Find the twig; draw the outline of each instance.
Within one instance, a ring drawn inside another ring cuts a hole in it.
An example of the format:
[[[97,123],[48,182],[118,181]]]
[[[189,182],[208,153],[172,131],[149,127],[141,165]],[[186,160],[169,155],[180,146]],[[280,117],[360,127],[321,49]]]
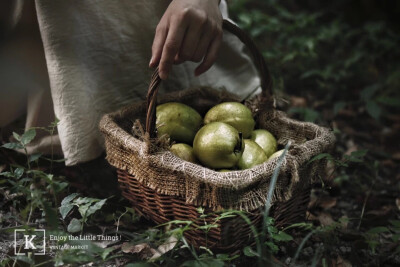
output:
[[[374,181],[367,193],[364,201],[361,213],[359,222],[357,226],[357,230],[359,230],[361,225],[365,210],[367,202],[372,191],[372,189],[375,183],[375,181]]]

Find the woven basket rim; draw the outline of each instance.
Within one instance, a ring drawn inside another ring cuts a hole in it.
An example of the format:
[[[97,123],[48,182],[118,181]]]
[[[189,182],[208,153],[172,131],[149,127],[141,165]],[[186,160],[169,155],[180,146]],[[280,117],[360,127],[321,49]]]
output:
[[[169,151],[161,151],[151,155],[148,155],[149,151],[148,142],[137,138],[120,127],[115,121],[115,117],[122,117],[131,111],[133,106],[137,105],[141,105],[144,107],[147,103],[144,101],[139,101],[114,112],[103,116],[100,123],[100,128],[103,133],[107,134],[121,145],[123,145],[132,152],[137,153],[141,156],[146,156],[162,158],[166,156],[174,158],[180,166],[183,162],[187,166],[201,166],[198,164],[188,162],[181,159]],[[244,182],[241,178],[234,179],[229,187],[233,186],[237,189],[242,189],[262,179],[266,166],[277,165],[278,158],[264,163],[245,170],[233,170],[229,173],[238,173],[247,174],[250,178]],[[204,180],[211,175],[220,179],[224,179],[227,177],[227,173],[213,170],[203,166],[204,172],[204,179],[200,180],[200,182],[206,182],[214,186],[215,182],[208,182]],[[282,162],[281,169],[285,171],[287,159],[291,158],[296,161],[298,166],[304,162],[300,162],[292,155],[294,147],[290,147],[286,156],[287,158]],[[207,87],[202,87],[198,88],[194,88],[180,91],[184,93],[191,94],[192,92],[205,91],[209,92],[214,89]],[[166,97],[176,95],[176,93],[168,93],[163,96]],[[173,166],[168,165],[164,165],[164,167],[169,168]],[[137,147],[141,147],[146,148],[138,150]],[[236,98],[233,94],[231,98]],[[159,103],[163,103],[162,99]],[[226,92],[228,96],[230,94]],[[190,174],[187,171],[186,174]]]
[[[150,153],[149,136],[147,133],[140,139],[121,128],[117,121],[122,119],[134,109],[143,108],[145,111],[146,101],[139,101],[129,106],[112,113],[104,115],[100,123],[100,129],[110,141],[149,163],[158,162],[156,168],[164,170],[172,170],[176,173],[178,177],[182,177],[182,183],[188,182],[207,185],[207,186],[221,189],[234,190],[245,190],[250,187],[272,178],[267,174],[267,170],[275,169],[278,161],[278,159],[271,160],[247,170],[241,170],[226,172],[221,172],[215,171],[203,166],[185,161],[177,157],[172,153],[168,151],[163,151],[154,153]],[[298,122],[292,119],[288,119],[289,122],[300,125],[303,130],[310,128],[309,130],[315,133],[315,138],[309,140],[302,144],[294,144],[289,150],[281,166],[280,173],[288,173],[291,177],[286,192],[282,192],[283,196],[277,197],[281,200],[290,198],[292,190],[300,181],[301,177],[299,176],[298,171],[302,165],[306,164],[310,157],[302,157],[302,154],[308,155],[310,146],[321,150],[325,150],[322,144],[322,138],[327,136],[334,141],[334,136],[328,129],[312,123],[302,122]],[[203,94],[208,97],[213,94],[222,94],[234,101],[235,96],[226,92],[217,91],[211,88],[199,87],[180,91],[178,97],[176,92],[167,94],[160,98],[159,104],[165,102],[172,97],[178,98],[187,97],[197,94]],[[139,181],[144,183],[159,192],[168,195],[179,195],[165,190],[164,188],[156,186],[146,178],[137,177]],[[135,175],[132,169],[109,156],[108,158],[109,162],[116,167],[127,170],[130,174]],[[248,200],[253,203],[247,205],[249,209],[258,207],[265,203],[265,196],[257,196],[258,200]],[[270,110],[272,115],[271,120],[278,116],[286,116],[282,111]],[[199,165],[201,168],[202,174],[199,176]],[[193,199],[188,199],[189,202],[195,201],[194,196]],[[245,175],[246,179],[242,179]]]

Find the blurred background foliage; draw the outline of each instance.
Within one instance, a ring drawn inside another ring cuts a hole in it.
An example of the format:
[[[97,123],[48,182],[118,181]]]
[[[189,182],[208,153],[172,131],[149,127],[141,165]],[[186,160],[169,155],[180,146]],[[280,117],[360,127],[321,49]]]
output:
[[[231,17],[254,38],[262,52],[273,75],[275,92],[276,96],[281,97],[286,94],[304,97],[309,104],[291,107],[288,111],[301,119],[321,122],[321,113],[324,107],[331,112],[323,118],[329,121],[342,109],[364,109],[367,114],[381,123],[385,123],[384,116],[399,111],[400,105],[400,25],[396,20],[400,13],[400,1],[344,0],[326,2],[310,0],[290,1],[264,0],[230,0],[229,5]]]

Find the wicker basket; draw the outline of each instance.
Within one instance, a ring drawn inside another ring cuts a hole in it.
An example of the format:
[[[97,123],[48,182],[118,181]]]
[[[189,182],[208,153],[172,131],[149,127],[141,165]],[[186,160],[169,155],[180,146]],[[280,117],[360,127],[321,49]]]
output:
[[[156,70],[152,77],[146,102],[135,103],[131,106],[104,116],[100,123],[100,129],[104,133],[108,162],[117,168],[118,177],[123,196],[129,200],[137,212],[157,223],[165,223],[172,220],[192,221],[194,226],[217,224],[216,228],[211,228],[207,233],[196,228],[185,233],[187,240],[196,247],[205,246],[217,251],[235,251],[254,241],[249,226],[239,216],[216,221],[217,216],[216,211],[227,209],[239,209],[247,211],[252,224],[258,227],[262,220],[261,209],[265,203],[272,172],[276,167],[278,160],[273,160],[248,170],[220,173],[192,163],[185,162],[175,156],[166,149],[160,148],[161,142],[155,136],[155,107],[159,104],[174,101],[185,103],[203,114],[211,107],[224,101],[239,101],[236,96],[209,88],[198,88],[185,90],[178,93],[164,95],[161,99],[157,99],[158,86],[161,81]],[[334,142],[332,131],[314,124],[296,121],[288,118],[284,113],[275,110],[272,94],[272,80],[263,58],[250,38],[234,24],[224,20],[224,28],[237,36],[249,49],[261,79],[262,93],[252,100],[246,102],[256,118],[258,128],[266,128],[278,138],[278,144],[283,145],[289,141],[293,143],[282,165],[273,198],[271,214],[275,219],[275,225],[279,227],[302,220],[305,215],[312,183],[324,175],[324,165],[317,161],[307,164],[310,158],[331,148]],[[204,207],[207,217],[199,217],[198,207]],[[146,121],[146,131],[140,131],[139,121]]]

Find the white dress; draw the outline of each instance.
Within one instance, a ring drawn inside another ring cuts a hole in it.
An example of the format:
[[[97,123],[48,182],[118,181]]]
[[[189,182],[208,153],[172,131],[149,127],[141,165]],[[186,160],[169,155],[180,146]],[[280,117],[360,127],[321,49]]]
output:
[[[98,129],[98,122],[103,114],[114,111],[139,99],[145,99],[150,76],[152,71],[148,66],[155,29],[169,2],[162,0],[124,0],[114,1],[106,0],[88,1],[74,0],[68,1],[36,0],[36,9],[46,60],[55,115],[59,119],[58,132],[62,150],[68,166],[94,159],[104,151],[103,138]],[[208,85],[218,88],[222,88],[240,95],[243,99],[259,91],[259,79],[248,55],[243,51],[244,47],[237,38],[225,32],[217,61],[209,71],[198,77],[194,77],[194,68],[198,65],[190,62],[174,66],[168,81],[162,83],[160,94],[197,85]],[[227,17],[226,3],[222,1],[220,7],[224,17]]]

